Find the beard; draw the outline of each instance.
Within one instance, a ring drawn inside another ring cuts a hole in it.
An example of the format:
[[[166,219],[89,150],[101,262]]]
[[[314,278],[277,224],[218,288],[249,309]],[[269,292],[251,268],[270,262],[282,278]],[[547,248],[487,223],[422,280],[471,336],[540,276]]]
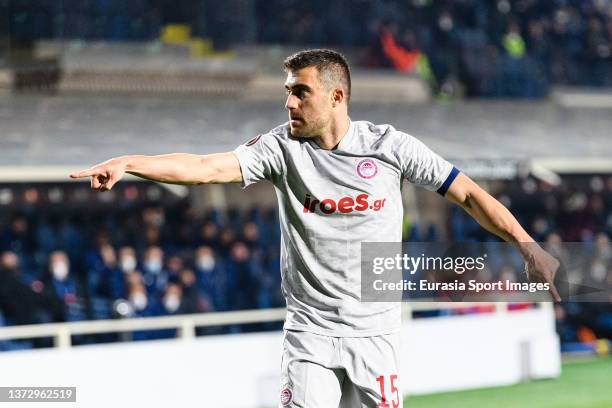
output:
[[[319,136],[322,132],[326,125],[323,120],[317,120],[307,123],[301,119],[298,126],[292,127],[290,124],[290,133],[292,137],[299,138],[311,138]]]
[[[310,133],[309,130],[305,126],[293,127],[290,126],[290,133],[292,137],[297,138],[305,138],[309,137]]]

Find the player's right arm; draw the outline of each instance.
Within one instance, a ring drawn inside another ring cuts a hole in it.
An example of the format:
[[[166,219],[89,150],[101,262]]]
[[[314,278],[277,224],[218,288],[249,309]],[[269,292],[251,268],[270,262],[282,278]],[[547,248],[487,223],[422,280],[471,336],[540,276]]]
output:
[[[165,183],[192,185],[208,183],[221,183],[242,182],[242,176],[239,162],[235,154],[231,152],[205,155],[199,155],[183,153],[168,154],[155,156],[133,155],[117,157],[98,164],[88,169],[69,174],[71,178],[79,178],[90,177],[92,189],[104,191],[110,190],[126,173],[132,174],[142,178]]]

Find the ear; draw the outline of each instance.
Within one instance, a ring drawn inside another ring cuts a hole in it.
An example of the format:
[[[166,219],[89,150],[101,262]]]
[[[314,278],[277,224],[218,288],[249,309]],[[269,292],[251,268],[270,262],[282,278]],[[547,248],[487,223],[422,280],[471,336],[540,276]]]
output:
[[[345,97],[344,92],[342,88],[334,88],[331,93],[332,102],[332,106],[335,107],[339,106],[344,100]]]

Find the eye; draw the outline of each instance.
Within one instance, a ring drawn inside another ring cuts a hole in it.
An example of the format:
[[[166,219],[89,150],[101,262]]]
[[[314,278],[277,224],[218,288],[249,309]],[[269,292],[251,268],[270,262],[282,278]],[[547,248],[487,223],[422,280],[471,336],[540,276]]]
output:
[[[285,89],[286,95],[290,95],[292,94],[296,96],[297,98],[302,99],[307,95],[308,91],[302,88],[297,88],[293,89]]]

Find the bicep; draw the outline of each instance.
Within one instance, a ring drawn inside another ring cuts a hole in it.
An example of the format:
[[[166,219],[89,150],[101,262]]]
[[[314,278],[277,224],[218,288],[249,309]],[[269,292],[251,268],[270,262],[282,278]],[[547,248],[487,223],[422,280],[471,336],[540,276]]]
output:
[[[232,152],[222,153],[210,154],[201,156],[201,164],[205,175],[203,178],[202,182],[207,183],[225,183],[242,182],[242,175],[240,166],[237,156]]]
[[[465,174],[459,172],[448,188],[444,196],[448,200],[462,207],[467,210],[471,207],[471,203],[474,199],[478,199],[481,201],[485,201],[491,196],[475,182]]]
[[[447,190],[444,196],[446,199],[452,202],[461,206],[464,206],[468,200],[471,194],[473,194],[476,190],[480,188],[476,183],[463,173],[459,173],[455,179],[450,185]]]

